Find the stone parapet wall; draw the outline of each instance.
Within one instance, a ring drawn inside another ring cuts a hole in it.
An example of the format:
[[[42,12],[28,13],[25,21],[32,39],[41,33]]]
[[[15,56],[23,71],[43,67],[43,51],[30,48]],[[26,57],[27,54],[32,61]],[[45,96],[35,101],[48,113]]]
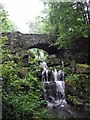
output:
[[[53,41],[54,43],[55,37],[53,36],[51,37],[45,34],[25,34],[18,32],[3,32],[5,33],[1,33],[2,38],[3,37],[5,36],[9,39],[6,41],[6,45],[8,49],[9,48],[13,49],[17,51],[22,50],[27,50],[31,48],[39,48],[44,50],[50,54],[55,53],[57,50],[56,46],[55,48]]]

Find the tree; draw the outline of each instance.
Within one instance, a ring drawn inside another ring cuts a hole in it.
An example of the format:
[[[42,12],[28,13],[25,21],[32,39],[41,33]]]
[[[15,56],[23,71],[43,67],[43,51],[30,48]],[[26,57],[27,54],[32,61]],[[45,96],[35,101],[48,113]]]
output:
[[[46,3],[48,4],[48,9],[49,7],[48,13],[48,17],[49,15],[47,22],[48,20],[48,32],[57,36],[57,39],[56,44],[60,47],[70,47],[70,46],[72,42],[72,41],[77,40],[80,38],[88,38],[89,34],[88,27],[89,29],[89,24],[85,24],[83,14],[80,10],[80,7],[77,8],[77,3],[67,2],[50,2]],[[47,25],[46,26],[47,28]]]
[[[46,30],[44,30],[45,26],[44,18],[45,20],[45,18],[41,16],[37,16],[33,21],[29,21],[28,23],[29,29],[29,33],[36,34],[42,34],[46,33]]]
[[[0,5],[0,32],[6,32],[15,31],[17,27],[16,28],[15,24],[8,19],[8,12],[4,10],[4,7],[1,3]]]
[[[34,31],[34,33],[42,33],[46,34],[53,35],[57,36],[57,40],[55,44],[58,45],[59,48],[69,48],[73,42],[77,41],[78,39],[87,38],[89,37],[90,29],[90,25],[88,24],[90,20],[90,17],[89,4],[88,4],[81,2],[55,2],[51,2],[51,0],[47,0],[47,2],[46,2],[43,0],[45,7],[42,13],[44,14],[42,18],[42,16],[37,18],[33,24],[32,23],[30,24],[31,26],[30,30]],[[84,10],[87,9],[87,11]],[[31,29],[32,27],[33,29],[33,30]]]

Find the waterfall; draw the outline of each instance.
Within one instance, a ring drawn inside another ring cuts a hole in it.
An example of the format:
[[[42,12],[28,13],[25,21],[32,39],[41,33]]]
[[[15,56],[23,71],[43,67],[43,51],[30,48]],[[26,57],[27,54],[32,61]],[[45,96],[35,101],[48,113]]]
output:
[[[61,105],[61,107],[64,107],[64,104],[66,104],[65,97],[65,80],[64,82],[65,76],[64,71],[62,70],[57,71],[56,69],[51,71],[49,75],[49,71],[51,70],[48,70],[48,67],[46,62],[44,61],[40,63],[41,66],[43,70],[42,71],[42,75],[43,89],[45,99],[49,102],[52,102],[54,106],[55,105],[58,104],[56,105]],[[51,79],[49,76],[51,73]],[[64,64],[62,61],[63,65],[64,67]]]
[[[57,81],[57,75],[58,73],[56,69],[53,71],[52,72],[54,77],[54,81]]]
[[[65,83],[64,79],[65,75],[64,76],[64,71],[60,70],[58,71],[55,69],[54,73],[53,71],[54,77],[54,78],[56,85],[56,95],[58,103],[59,104],[61,104],[62,106],[63,108],[64,106],[62,104],[63,101],[66,102],[65,99]]]
[[[41,61],[43,62],[40,62],[41,67],[43,68],[42,73],[42,82],[48,82],[48,70],[47,63],[45,61]]]
[[[51,91],[50,90],[48,95],[47,92],[47,88],[51,88],[49,87],[48,74],[48,67],[46,62],[45,61],[41,61],[40,64],[40,65],[42,68],[42,77],[43,89],[44,97],[47,101],[49,94],[50,96]]]
[[[62,60],[61,64],[62,62],[62,67],[64,67],[64,62]]]

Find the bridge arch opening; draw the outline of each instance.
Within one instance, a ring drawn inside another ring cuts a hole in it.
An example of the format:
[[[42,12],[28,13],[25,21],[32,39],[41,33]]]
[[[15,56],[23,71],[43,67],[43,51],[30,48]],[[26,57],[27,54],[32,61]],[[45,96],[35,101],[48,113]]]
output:
[[[26,50],[33,49],[39,49],[45,51],[50,55],[55,54],[58,52],[57,47],[52,44],[44,43],[35,43],[34,45],[30,46],[28,45],[26,49],[25,47]]]
[[[44,50],[39,48],[30,48],[32,49],[28,49],[27,51],[28,55],[30,53],[33,58],[37,60],[46,60],[49,54]]]

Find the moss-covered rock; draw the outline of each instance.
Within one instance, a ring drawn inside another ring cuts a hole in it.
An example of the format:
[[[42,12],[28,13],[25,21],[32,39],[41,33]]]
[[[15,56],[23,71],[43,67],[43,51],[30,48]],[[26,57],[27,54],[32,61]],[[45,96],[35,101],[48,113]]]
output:
[[[66,94],[76,95],[76,86],[74,81],[65,81],[66,89]]]
[[[86,64],[77,64],[78,67],[85,68],[90,68],[90,65]]]
[[[79,73],[90,73],[90,65],[84,64],[77,64],[76,67],[76,72]]]
[[[25,78],[28,73],[28,68],[24,67],[23,68],[18,70],[18,76],[21,78]]]
[[[68,98],[73,105],[78,108],[81,107],[79,108],[84,107],[84,101],[78,97],[73,95],[68,95]]]

